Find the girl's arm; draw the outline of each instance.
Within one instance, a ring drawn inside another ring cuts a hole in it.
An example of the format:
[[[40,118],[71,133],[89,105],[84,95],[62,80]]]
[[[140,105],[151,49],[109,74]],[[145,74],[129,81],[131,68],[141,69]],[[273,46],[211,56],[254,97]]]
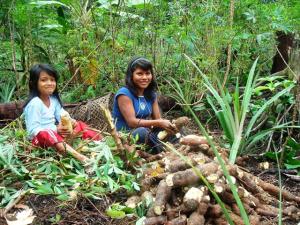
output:
[[[152,108],[152,118],[155,119],[161,119],[161,116],[158,103],[157,99],[157,97],[153,103]]]
[[[134,107],[131,99],[128,97],[124,95],[120,95],[117,100],[119,108],[127,124],[130,128],[145,127],[158,127],[162,128],[171,132],[173,131],[173,126],[171,122],[169,120],[161,119],[158,107],[158,103],[157,105],[157,109],[153,109],[153,118],[155,118],[151,120],[141,119],[136,118],[135,113]]]
[[[42,130],[40,121],[41,119],[41,108],[39,105],[31,103],[29,103],[26,108],[25,112],[25,119],[26,127],[27,131],[31,137],[33,137],[35,136]]]

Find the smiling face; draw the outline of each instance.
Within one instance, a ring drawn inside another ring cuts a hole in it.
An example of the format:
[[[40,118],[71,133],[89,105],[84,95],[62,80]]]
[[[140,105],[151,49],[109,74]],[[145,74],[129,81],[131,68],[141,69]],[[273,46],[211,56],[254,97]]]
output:
[[[132,80],[139,93],[140,94],[142,95],[145,89],[148,87],[152,80],[152,74],[150,70],[144,70],[140,68],[136,68],[132,76]]]
[[[43,71],[41,71],[38,81],[37,85],[38,91],[40,96],[49,96],[53,94],[56,88],[56,82],[55,77],[51,76],[47,73]]]

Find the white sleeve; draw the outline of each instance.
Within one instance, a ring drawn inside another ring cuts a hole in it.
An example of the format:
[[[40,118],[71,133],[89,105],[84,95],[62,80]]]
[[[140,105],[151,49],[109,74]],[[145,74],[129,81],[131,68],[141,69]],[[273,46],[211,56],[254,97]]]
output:
[[[57,122],[60,122],[61,118],[62,115],[67,116],[71,118],[68,112],[65,110],[64,109],[61,105],[57,99],[55,99],[55,105],[56,103],[55,112],[55,118]]]
[[[25,120],[27,132],[28,132],[30,137],[32,137],[36,135],[42,130],[40,121],[41,119],[41,110],[42,112],[41,105],[37,103],[39,102],[33,100],[33,102],[29,102],[25,109]]]

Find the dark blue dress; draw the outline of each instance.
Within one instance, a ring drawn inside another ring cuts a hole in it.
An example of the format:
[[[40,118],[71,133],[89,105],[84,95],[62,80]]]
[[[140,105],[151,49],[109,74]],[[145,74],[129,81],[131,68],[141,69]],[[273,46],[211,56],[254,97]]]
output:
[[[123,87],[119,89],[114,98],[113,108],[113,112],[112,112],[115,124],[116,124],[116,129],[119,131],[131,132],[134,137],[138,136],[138,143],[144,143],[150,146],[152,153],[158,153],[162,151],[163,147],[160,141],[158,140],[157,135],[160,130],[160,128],[152,130],[149,128],[144,127],[140,127],[133,129],[129,127],[119,108],[117,100],[119,96],[124,95],[130,98],[133,104],[134,109],[136,118],[141,119],[146,119],[150,117],[152,113],[153,109],[152,108],[153,104],[156,99],[156,94],[154,99],[152,100],[147,99],[143,96],[135,96],[127,87]]]

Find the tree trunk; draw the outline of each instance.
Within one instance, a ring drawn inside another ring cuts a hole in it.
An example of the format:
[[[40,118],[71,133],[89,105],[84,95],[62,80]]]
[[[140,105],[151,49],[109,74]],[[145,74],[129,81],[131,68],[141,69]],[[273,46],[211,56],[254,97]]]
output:
[[[279,31],[276,35],[277,35],[278,47],[277,45],[278,50],[276,54],[273,59],[273,63],[271,71],[271,74],[284,70],[289,62],[289,56],[290,50],[292,47],[294,38],[292,34],[286,34],[283,32]]]

